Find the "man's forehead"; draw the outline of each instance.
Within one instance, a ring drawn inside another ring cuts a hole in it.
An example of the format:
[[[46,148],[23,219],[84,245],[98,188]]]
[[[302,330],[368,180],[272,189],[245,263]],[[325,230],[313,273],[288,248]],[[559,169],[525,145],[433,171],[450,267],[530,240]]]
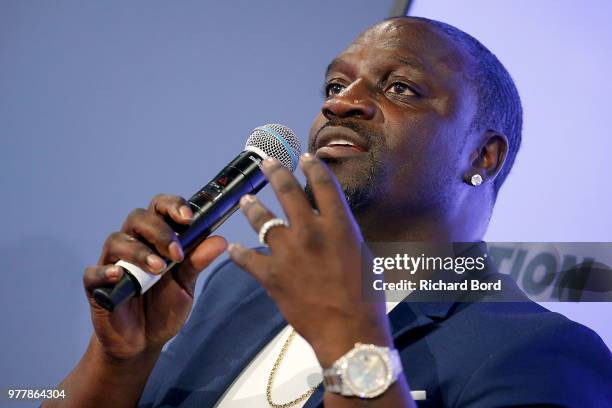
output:
[[[413,62],[429,66],[442,64],[452,71],[465,71],[468,58],[464,50],[460,48],[458,44],[437,28],[422,21],[405,18],[395,18],[397,19],[386,20],[368,29],[355,39],[339,56],[355,53],[364,48],[391,52],[397,55],[409,55]]]

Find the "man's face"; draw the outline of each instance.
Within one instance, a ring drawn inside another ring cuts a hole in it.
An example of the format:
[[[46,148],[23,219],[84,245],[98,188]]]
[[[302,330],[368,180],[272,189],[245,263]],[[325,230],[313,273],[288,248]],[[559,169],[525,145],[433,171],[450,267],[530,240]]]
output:
[[[469,159],[463,151],[465,142],[475,110],[476,99],[468,76],[472,69],[469,58],[443,34],[421,22],[397,19],[378,24],[360,36],[330,64],[325,81],[326,99],[311,128],[309,140],[309,151],[327,163],[338,178],[354,212],[374,208],[385,215],[400,214],[409,211],[413,213],[430,212],[434,208],[447,210],[454,200],[454,194],[461,182],[460,166],[465,167]]]

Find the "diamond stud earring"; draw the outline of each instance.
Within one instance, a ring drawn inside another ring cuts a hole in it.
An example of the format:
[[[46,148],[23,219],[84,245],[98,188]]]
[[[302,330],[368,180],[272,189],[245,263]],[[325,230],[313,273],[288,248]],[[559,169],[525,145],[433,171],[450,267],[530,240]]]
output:
[[[472,186],[479,186],[483,181],[483,179],[481,175],[479,174],[474,174],[471,178],[471,182]]]

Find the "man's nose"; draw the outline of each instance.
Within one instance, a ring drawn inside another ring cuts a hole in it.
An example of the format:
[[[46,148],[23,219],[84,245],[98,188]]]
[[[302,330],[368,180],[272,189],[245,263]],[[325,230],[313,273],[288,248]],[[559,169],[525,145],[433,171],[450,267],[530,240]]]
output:
[[[337,94],[325,101],[322,107],[322,113],[328,120],[343,118],[358,118],[368,120],[374,118],[377,109],[370,96],[365,81],[357,80]]]

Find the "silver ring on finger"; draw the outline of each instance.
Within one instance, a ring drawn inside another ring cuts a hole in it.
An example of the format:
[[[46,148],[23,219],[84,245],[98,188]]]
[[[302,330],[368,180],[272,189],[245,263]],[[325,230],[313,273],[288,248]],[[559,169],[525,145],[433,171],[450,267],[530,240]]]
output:
[[[279,218],[272,218],[264,223],[259,230],[258,234],[260,243],[267,246],[268,245],[266,241],[266,236],[271,229],[275,227],[288,227],[287,223],[283,220]]]

